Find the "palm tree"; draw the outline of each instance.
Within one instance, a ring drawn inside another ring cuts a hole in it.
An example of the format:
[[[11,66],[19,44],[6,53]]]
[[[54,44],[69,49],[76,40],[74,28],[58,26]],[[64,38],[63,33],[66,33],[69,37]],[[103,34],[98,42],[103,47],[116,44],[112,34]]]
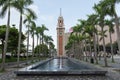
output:
[[[0,13],[0,17],[4,17],[8,9],[8,13],[7,26],[5,38],[4,48],[3,55],[2,63],[1,70],[4,70],[5,58],[7,50],[7,46],[9,33],[10,23],[10,13],[11,15],[10,11],[10,7],[14,7],[15,8],[14,4],[15,4],[14,0],[1,0],[0,2],[0,6],[2,6],[1,12]]]
[[[120,33],[119,23],[119,19],[116,11],[116,4],[120,3],[120,0],[103,0],[102,2],[101,0],[102,8],[106,8],[106,12],[103,12],[107,14],[106,15],[108,14],[109,15],[113,18],[115,18],[115,22],[117,35],[117,40],[119,52],[120,55],[120,35],[119,37]]]
[[[85,57],[84,53],[84,49],[83,51],[84,47],[84,45],[83,47],[84,43],[85,35],[79,34],[77,38],[77,40],[79,47],[78,46],[79,50],[79,54],[77,55],[81,55],[80,56],[84,61],[84,55]]]
[[[53,40],[51,36],[44,35],[44,37],[45,41],[49,48],[49,42],[53,41]]]
[[[39,27],[40,29],[39,25],[37,28],[36,26],[36,33],[35,33],[37,37],[37,45],[38,47],[38,43],[40,35],[39,34],[40,32]],[[39,54],[39,48],[37,48],[37,57]]]
[[[44,41],[44,31],[48,30],[48,28],[45,28],[47,27],[43,24],[42,23],[41,30],[41,35],[42,45]],[[42,53],[43,51],[42,46],[41,48]]]
[[[88,24],[87,23],[85,27],[84,25],[84,29],[83,32],[84,30],[83,34],[86,34],[88,36],[89,40],[90,50],[90,55],[92,59],[92,50],[91,50],[93,38],[94,27]]]
[[[78,51],[77,52],[78,46],[77,44],[79,44],[79,38],[78,40],[79,30],[79,26],[78,25],[73,27],[73,32],[70,34],[74,36],[72,37],[74,41],[74,51],[75,53],[73,54],[76,54],[76,59],[78,57],[79,59],[79,56],[78,56],[80,52],[79,52],[81,49]]]
[[[41,45],[41,41],[42,29],[39,25],[36,30],[37,37],[40,37],[36,39],[40,40],[39,41],[39,43],[37,44]],[[38,47],[38,51],[40,57],[40,49]]]
[[[49,29],[47,28],[46,27],[43,23],[41,27],[42,29],[42,35],[41,33],[42,39],[42,45],[43,43],[44,31]]]
[[[104,19],[106,15],[107,10],[108,11],[106,8],[102,8],[102,6],[101,1],[100,3],[96,5],[95,3],[94,8],[96,12],[99,16],[98,20],[99,20],[98,24],[99,24],[101,28],[101,31],[102,35],[101,33],[102,37],[101,39],[103,39],[103,46],[104,54],[104,58],[105,66],[108,66],[107,62],[106,51],[105,44],[105,40],[104,36],[105,38],[104,33],[107,31],[104,31]],[[103,12],[104,12],[104,13],[103,14]]]
[[[65,48],[67,51],[67,55],[72,57],[74,51],[73,48],[73,44],[74,42],[72,38],[71,40],[71,35],[70,35],[67,45],[66,44]]]
[[[51,36],[44,35],[44,39],[46,44],[48,47],[48,48],[50,51],[51,52],[50,47],[50,46],[49,42],[50,44],[53,40]],[[51,56],[52,54],[50,52]]]
[[[112,36],[111,36],[113,32],[114,34],[114,25],[112,20],[105,20],[105,25],[108,25],[109,29],[109,35],[110,39],[111,51],[112,58],[112,62],[114,62],[114,61],[113,54],[114,56],[113,49],[112,40]]]
[[[28,8],[26,8],[34,2],[31,0],[18,0],[17,3],[19,4],[16,4],[17,7],[17,11],[18,9],[20,13],[20,17],[19,30],[19,34],[18,47],[18,55],[17,62],[19,67],[19,58],[21,47],[20,43],[21,45],[21,39],[22,25],[22,16],[25,12],[26,11],[31,14],[35,14],[32,10]]]
[[[76,57],[77,56],[78,57],[76,53],[75,47],[77,46],[75,44],[76,40],[76,36],[73,34],[71,34],[69,38],[69,43],[72,44],[72,54]]]
[[[24,19],[24,24],[26,24],[27,29],[28,27],[27,34],[27,59],[28,61],[28,57],[29,45],[29,30],[31,26],[31,23],[33,19],[36,19],[36,15],[34,14],[27,14],[25,20]]]
[[[54,56],[55,54],[53,51],[55,50],[55,46],[51,40],[49,43],[49,50],[51,55]]]
[[[101,60],[101,56],[99,52],[100,51],[99,46],[99,31],[98,29],[96,33],[97,41],[97,52],[99,59],[100,60]],[[95,28],[96,26],[96,30],[98,26],[96,24]]]
[[[80,27],[81,25],[80,31],[81,33],[84,37],[84,42],[85,46],[83,47],[85,47],[85,51],[84,51],[86,55],[86,61],[88,61],[87,58],[88,60],[87,56],[88,58],[87,54],[88,56],[87,51],[87,41],[88,37],[86,33],[84,33],[84,28],[86,25],[87,21],[85,20],[80,19],[78,20],[80,23]],[[90,52],[91,52],[91,51],[90,50]]]
[[[97,21],[98,15],[96,14],[90,14],[92,15],[88,15],[88,17],[87,24],[93,26],[93,30],[92,28],[93,34],[93,40],[94,44],[93,42],[94,46],[94,52],[95,56],[96,64],[98,64],[97,55],[97,45],[95,44],[97,44],[96,40],[96,36],[97,30],[95,27],[95,24],[96,26],[98,19]]]
[[[30,33],[33,39],[32,46],[32,61],[33,63],[34,55],[34,37],[36,29],[36,24],[33,20],[32,23],[30,30]]]

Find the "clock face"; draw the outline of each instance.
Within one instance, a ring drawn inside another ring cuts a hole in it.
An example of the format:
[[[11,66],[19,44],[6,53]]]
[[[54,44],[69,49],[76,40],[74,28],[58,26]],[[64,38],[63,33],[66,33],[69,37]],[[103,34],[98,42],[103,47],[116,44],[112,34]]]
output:
[[[62,36],[62,31],[60,31],[59,35]]]

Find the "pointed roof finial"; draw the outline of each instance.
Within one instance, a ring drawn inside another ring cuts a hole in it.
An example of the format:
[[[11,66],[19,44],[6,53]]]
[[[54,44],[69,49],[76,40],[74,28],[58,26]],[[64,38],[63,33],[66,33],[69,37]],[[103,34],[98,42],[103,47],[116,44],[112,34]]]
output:
[[[60,7],[60,16],[62,16],[62,9]]]

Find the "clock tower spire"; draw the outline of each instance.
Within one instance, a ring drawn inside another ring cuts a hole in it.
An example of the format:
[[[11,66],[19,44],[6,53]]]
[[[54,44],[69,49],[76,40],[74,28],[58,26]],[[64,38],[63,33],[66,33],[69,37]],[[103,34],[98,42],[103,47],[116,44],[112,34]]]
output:
[[[58,18],[57,31],[57,53],[58,57],[62,57],[65,56],[64,49],[65,48],[64,45],[64,30],[65,32],[64,24],[64,20],[62,16],[62,12],[60,7],[60,16]]]

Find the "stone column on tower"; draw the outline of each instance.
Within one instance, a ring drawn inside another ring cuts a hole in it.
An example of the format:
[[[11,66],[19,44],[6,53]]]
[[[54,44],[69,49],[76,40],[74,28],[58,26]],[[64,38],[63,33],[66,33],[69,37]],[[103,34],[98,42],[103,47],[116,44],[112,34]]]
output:
[[[58,57],[62,57],[65,56],[64,50],[65,52],[64,48],[65,50],[64,43],[64,30],[65,32],[64,24],[64,20],[61,13],[61,8],[60,11],[60,16],[58,18],[57,31],[57,53]]]

